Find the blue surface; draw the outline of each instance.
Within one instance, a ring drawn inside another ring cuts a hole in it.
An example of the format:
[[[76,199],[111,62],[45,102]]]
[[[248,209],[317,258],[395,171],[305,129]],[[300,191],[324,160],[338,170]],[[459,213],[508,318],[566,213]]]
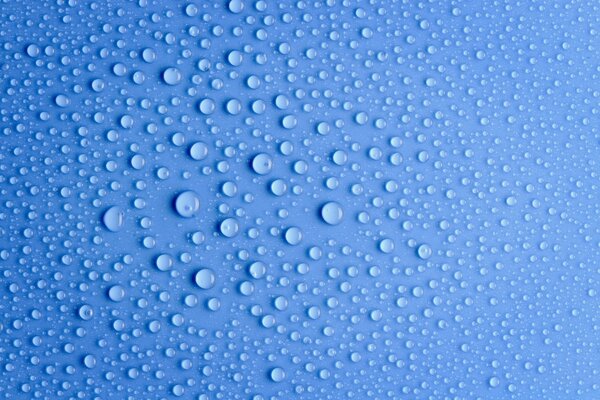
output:
[[[595,1],[220,1],[3,1],[0,5],[0,295],[0,398],[11,399],[435,399],[600,399],[599,203],[600,5]]]

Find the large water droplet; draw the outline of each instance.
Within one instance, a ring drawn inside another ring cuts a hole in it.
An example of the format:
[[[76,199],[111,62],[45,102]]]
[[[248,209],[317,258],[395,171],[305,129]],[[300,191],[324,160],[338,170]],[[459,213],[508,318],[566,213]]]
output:
[[[342,221],[343,217],[343,210],[340,204],[332,201],[333,202],[328,202],[322,206],[321,211],[321,217],[327,224],[332,225],[337,225]]]
[[[181,216],[186,218],[190,218],[198,212],[200,208],[200,200],[198,196],[195,192],[191,191],[184,191],[177,196],[175,200],[175,209],[177,213]]]
[[[169,85],[176,85],[180,83],[182,79],[182,75],[178,68],[170,67],[164,70],[162,75],[164,82],[168,84]]]
[[[273,161],[270,155],[264,153],[260,153],[255,156],[252,160],[252,168],[256,174],[263,175],[267,174],[272,171],[273,165]]]
[[[226,237],[230,238],[236,236],[239,230],[239,226],[237,221],[235,219],[231,218],[227,218],[220,223],[220,232]]]
[[[117,206],[112,206],[104,212],[102,220],[105,227],[109,230],[113,232],[117,232],[121,230],[124,226],[125,222],[125,213],[123,209]]]
[[[194,276],[194,280],[197,286],[202,289],[208,289],[212,288],[215,284],[216,278],[215,274],[213,270],[206,268],[198,270]]]
[[[270,375],[271,378],[273,382],[280,382],[284,380],[286,376],[284,369],[280,367],[276,367],[271,370]]]

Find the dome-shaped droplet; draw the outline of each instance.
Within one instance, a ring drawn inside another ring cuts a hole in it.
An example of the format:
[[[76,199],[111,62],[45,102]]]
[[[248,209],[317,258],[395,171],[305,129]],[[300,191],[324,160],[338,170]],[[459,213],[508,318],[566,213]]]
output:
[[[248,271],[251,276],[255,279],[259,279],[261,278],[265,275],[266,271],[266,265],[262,262],[260,261],[256,261],[249,265]]]
[[[166,271],[170,270],[173,266],[174,262],[173,258],[170,255],[166,254],[161,254],[156,258],[155,263],[156,267],[161,271]]]
[[[113,287],[112,285],[108,291],[108,295],[111,300],[117,302],[119,302],[123,300],[125,296],[125,290],[122,286],[118,285],[114,285]]]
[[[204,98],[206,99],[201,100],[199,104],[199,109],[202,114],[209,115],[213,113],[216,107],[214,100],[213,100],[209,98]]]
[[[272,171],[273,165],[273,161],[270,155],[264,153],[260,153],[253,157],[251,164],[253,171],[259,175],[263,175],[267,174]]]
[[[178,68],[171,67],[164,70],[162,75],[164,82],[168,84],[169,85],[176,85],[180,83],[182,78],[182,75]]]
[[[273,382],[280,382],[284,380],[286,375],[286,374],[283,368],[279,367],[274,367],[270,372],[270,376]]]
[[[297,245],[301,242],[303,238],[303,234],[299,227],[291,227],[287,229],[286,230],[284,236],[285,239],[288,244],[293,245]]]
[[[382,240],[379,243],[379,249],[384,253],[390,253],[394,250],[395,246],[394,241],[391,239],[387,238]]]
[[[188,218],[192,217],[199,211],[200,207],[200,200],[198,196],[195,192],[191,191],[184,191],[177,196],[175,200],[175,209],[178,214],[183,217]]]
[[[197,286],[202,289],[209,289],[215,286],[216,278],[214,271],[208,268],[204,268],[197,271],[194,276],[194,280]]]
[[[239,226],[237,221],[235,219],[231,218],[227,218],[221,222],[219,228],[220,228],[220,232],[226,237],[230,238],[236,236],[239,230]]]
[[[190,156],[195,160],[202,160],[206,158],[208,154],[208,146],[206,143],[202,142],[196,142],[190,147],[189,152]]]
[[[93,369],[96,365],[97,362],[96,357],[90,354],[87,354],[83,359],[83,363],[85,367],[89,369]]]
[[[229,11],[236,14],[242,12],[244,8],[244,5],[243,0],[230,0],[228,4],[228,7]]]
[[[88,304],[84,304],[79,308],[78,313],[81,319],[86,321],[92,319],[94,315],[94,311],[92,307]]]
[[[343,209],[339,203],[331,201],[327,203],[322,206],[321,211],[321,217],[327,224],[332,225],[337,225],[342,221],[343,217]]]
[[[123,209],[117,206],[112,206],[105,211],[102,218],[102,221],[104,225],[109,231],[116,232],[120,231],[124,226],[125,220],[125,213]]]
[[[424,260],[430,258],[432,254],[432,250],[430,246],[426,244],[420,244],[417,249],[417,253],[418,257]]]

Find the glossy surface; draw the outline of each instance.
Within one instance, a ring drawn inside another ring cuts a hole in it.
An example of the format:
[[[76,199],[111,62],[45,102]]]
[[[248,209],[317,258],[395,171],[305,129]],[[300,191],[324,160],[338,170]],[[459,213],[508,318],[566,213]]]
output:
[[[591,1],[264,1],[10,1],[0,4],[0,399],[192,399],[261,400],[420,399],[551,400],[600,398],[600,307],[598,266],[600,262],[599,117],[599,3]]]

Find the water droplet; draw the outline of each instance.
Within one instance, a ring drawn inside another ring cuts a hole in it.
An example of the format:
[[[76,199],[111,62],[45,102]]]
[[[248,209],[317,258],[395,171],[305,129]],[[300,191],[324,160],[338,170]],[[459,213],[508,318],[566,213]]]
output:
[[[432,250],[430,246],[426,244],[421,244],[417,249],[417,253],[418,257],[424,260],[430,258],[432,254]]]
[[[291,245],[297,245],[301,242],[303,238],[303,234],[299,227],[291,227],[286,229],[284,237],[287,243]]]
[[[84,304],[79,308],[78,313],[81,319],[86,321],[92,319],[94,315],[94,311],[92,307],[88,304]]]
[[[213,100],[209,98],[204,98],[206,99],[201,100],[199,104],[199,109],[201,113],[205,115],[209,115],[213,113],[215,110],[216,106],[214,100]]]
[[[284,380],[286,376],[284,369],[280,367],[276,367],[271,370],[270,375],[271,378],[273,382],[280,382]]]
[[[395,246],[394,241],[391,239],[387,238],[382,240],[379,243],[379,248],[382,252],[387,254],[392,252],[394,250]]]
[[[167,271],[173,268],[174,262],[173,258],[170,255],[166,254],[161,254],[156,258],[155,263],[156,267],[161,271]]]
[[[93,369],[96,365],[97,362],[95,357],[92,355],[88,354],[83,358],[83,362],[86,368],[91,369]]]
[[[340,204],[332,201],[333,202],[328,202],[322,206],[321,211],[321,217],[327,224],[332,225],[338,225],[342,221],[343,217],[343,210]]]
[[[170,67],[166,69],[163,72],[162,76],[165,83],[169,85],[176,85],[180,83],[182,79],[182,75],[178,68]]]
[[[244,4],[242,0],[230,0],[228,4],[228,9],[233,13],[237,13],[235,14],[242,12],[244,8]]]
[[[108,292],[108,295],[111,300],[115,302],[119,302],[123,300],[125,296],[125,291],[123,287],[119,285],[113,285],[115,286],[111,286]]]
[[[112,232],[118,232],[124,227],[125,223],[125,213],[123,209],[117,206],[112,206],[105,211],[102,218],[102,222],[107,229]]]
[[[206,158],[208,154],[208,147],[206,143],[202,142],[195,142],[190,148],[189,153],[191,157],[195,160],[202,160]]]
[[[263,277],[265,275],[266,271],[266,267],[264,263],[260,261],[257,261],[250,264],[248,270],[250,275],[255,279],[259,279]]]
[[[182,217],[186,218],[190,218],[194,216],[200,209],[200,200],[198,196],[195,192],[191,191],[184,191],[177,196],[175,200],[175,209],[178,214]]]
[[[270,155],[263,153],[258,153],[252,160],[252,168],[254,172],[260,175],[264,175],[270,173],[273,167],[273,161]]]
[[[194,277],[194,280],[197,286],[202,289],[210,289],[214,286],[216,281],[216,277],[213,270],[206,268],[204,268],[197,271]]]
[[[238,234],[239,228],[238,222],[235,219],[231,218],[227,218],[220,223],[220,232],[226,237],[230,238],[234,237]]]

